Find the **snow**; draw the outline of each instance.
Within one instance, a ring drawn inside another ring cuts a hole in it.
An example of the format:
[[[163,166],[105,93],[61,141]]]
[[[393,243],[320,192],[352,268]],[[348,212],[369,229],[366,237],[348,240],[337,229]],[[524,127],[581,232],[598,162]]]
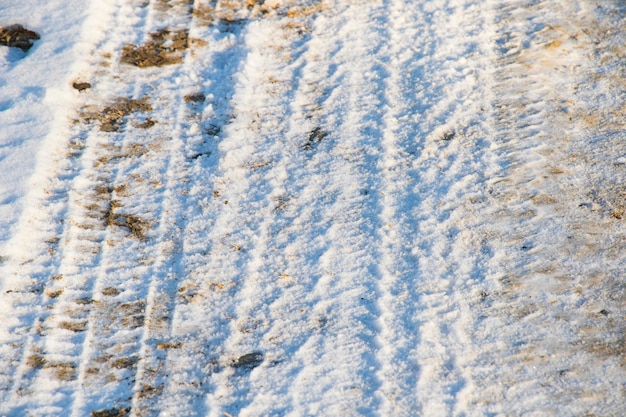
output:
[[[0,9],[0,27],[19,22],[42,36],[27,53],[0,46],[0,259],[0,415],[13,416],[299,416],[303,415],[430,416],[621,416],[626,406],[624,301],[626,180],[623,124],[624,6],[608,0],[593,2],[334,0],[235,1],[95,0],[87,8],[80,2],[29,0]],[[169,65],[137,67],[121,61],[129,43],[148,56],[161,38]],[[77,81],[92,84],[81,92],[71,87]]]

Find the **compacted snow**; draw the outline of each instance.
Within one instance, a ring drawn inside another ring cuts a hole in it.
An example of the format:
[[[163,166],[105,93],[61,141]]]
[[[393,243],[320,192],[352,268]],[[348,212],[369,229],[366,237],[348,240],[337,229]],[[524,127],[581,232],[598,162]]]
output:
[[[604,416],[622,416],[626,407],[626,138],[623,127],[626,114],[626,6],[621,1],[320,0],[94,0],[90,2],[27,0],[0,8],[0,28],[19,23],[41,35],[30,50],[0,48],[0,416]]]

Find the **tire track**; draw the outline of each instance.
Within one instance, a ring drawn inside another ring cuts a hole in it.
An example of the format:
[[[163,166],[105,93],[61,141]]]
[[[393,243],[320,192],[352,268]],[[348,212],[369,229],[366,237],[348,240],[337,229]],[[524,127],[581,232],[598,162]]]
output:
[[[228,109],[230,91],[223,81],[232,77],[231,71],[237,69],[237,54],[230,49],[238,49],[231,38],[238,35],[237,23],[221,24],[218,17],[208,21],[209,26],[217,25],[220,34],[214,34],[197,26],[203,21],[203,16],[198,16],[199,6],[194,9],[195,18],[191,33],[196,33],[213,45],[208,60],[191,59],[189,65],[193,80],[199,79],[212,86],[218,79],[223,92],[209,88],[208,92],[198,92],[185,96],[190,122],[180,124],[180,133],[186,143],[180,148],[184,157],[184,197],[177,196],[175,200],[180,202],[180,215],[176,223],[178,236],[176,262],[176,280],[171,283],[167,292],[167,304],[160,300],[159,307],[172,323],[146,340],[153,360],[148,368],[148,360],[144,362],[145,372],[141,381],[136,384],[133,409],[135,415],[155,415],[164,411],[183,414],[200,413],[204,406],[200,401],[203,376],[198,378],[198,369],[204,370],[201,361],[189,362],[198,358],[199,352],[185,349],[193,343],[194,335],[178,335],[176,319],[180,305],[188,303],[195,289],[189,285],[191,272],[186,264],[189,248],[189,234],[198,237],[196,228],[209,219],[198,217],[198,212],[210,194],[210,187],[206,187],[206,177],[212,175],[216,158],[212,156],[216,151],[218,138],[227,118],[233,113]],[[212,68],[225,68],[217,77],[213,74],[206,80],[203,71]],[[205,99],[219,105],[216,112],[212,105],[201,114]],[[183,379],[178,378],[179,370],[192,363],[193,368],[188,370]],[[163,285],[164,277],[154,281],[154,285]],[[207,315],[198,323],[205,323]],[[176,399],[171,401],[172,392]]]
[[[81,370],[82,382],[88,385],[106,387],[105,394],[88,388],[78,393],[73,409],[74,415],[81,415],[90,410],[97,413],[144,415],[150,411],[140,400],[156,389],[148,382],[163,363],[155,341],[169,336],[172,307],[180,270],[177,258],[182,245],[181,227],[186,190],[186,172],[185,137],[181,134],[187,115],[186,94],[193,83],[193,78],[184,63],[188,54],[186,50],[195,40],[189,37],[193,7],[192,3],[180,2],[173,5],[163,1],[153,1],[146,7],[143,46],[134,48],[147,56],[139,55],[138,59],[151,59],[151,44],[163,36],[172,38],[172,48],[179,44],[183,54],[170,60],[174,65],[161,67],[157,70],[120,68],[129,79],[127,83],[137,90],[136,96],[151,97],[152,117],[146,117],[129,130],[122,143],[138,155],[134,162],[125,164],[123,159],[112,158],[118,170],[110,206],[113,225],[126,229],[137,238],[133,243],[112,233],[107,241],[108,262],[101,270],[102,278],[98,296],[100,302],[91,317],[99,326],[95,326],[89,341],[90,352],[85,356]],[[136,58],[126,52],[130,47],[124,46],[120,62]],[[118,214],[118,203],[127,212]],[[120,258],[128,263],[119,265]]]
[[[12,261],[4,271],[4,294],[20,294],[22,299],[15,297],[9,301],[12,305],[11,320],[1,320],[10,326],[18,322],[22,331],[13,327],[9,332],[22,336],[19,342],[21,359],[13,359],[14,366],[7,365],[7,369],[14,369],[10,389],[2,389],[8,396],[2,400],[2,410],[8,413],[21,413],[25,403],[39,393],[33,391],[33,384],[40,373],[51,374],[55,383],[46,388],[58,390],[61,397],[68,394],[74,374],[75,365],[71,358],[71,350],[64,346],[59,353],[48,358],[45,349],[49,334],[55,332],[54,311],[60,304],[59,298],[63,292],[57,288],[56,282],[64,278],[58,271],[67,252],[66,240],[75,225],[65,219],[71,211],[68,201],[74,197],[73,186],[78,180],[85,157],[84,140],[75,128],[71,129],[74,136],[68,141],[63,137],[67,130],[64,121],[58,120],[47,141],[47,147],[57,150],[52,153],[53,164],[42,165],[43,174],[35,180],[36,185],[29,197],[33,211],[24,213],[14,239]],[[73,321],[74,316],[80,316],[84,309],[80,305],[81,298],[66,297],[73,306],[67,307],[68,303],[62,303],[65,308],[77,308],[63,315],[69,319],[56,324],[69,332],[80,331],[85,323]],[[97,251],[97,236],[90,236],[95,242],[88,243],[88,252]],[[20,236],[43,236],[43,241],[26,241]],[[77,334],[75,339],[81,339]]]
[[[379,56],[381,64],[380,72],[384,82],[383,113],[381,122],[383,129],[380,133],[381,157],[375,168],[379,170],[377,183],[379,214],[379,274],[380,344],[379,359],[382,365],[378,373],[382,383],[378,393],[382,399],[380,415],[399,415],[420,414],[425,411],[418,405],[418,397],[415,393],[419,371],[415,348],[420,344],[419,323],[415,319],[415,312],[420,309],[417,293],[412,293],[410,285],[416,278],[411,276],[418,270],[416,259],[409,253],[412,233],[405,233],[414,228],[412,219],[402,214],[412,209],[411,185],[413,181],[407,168],[411,165],[411,156],[416,155],[414,134],[419,133],[419,126],[411,119],[416,112],[404,103],[413,103],[413,97],[406,97],[414,91],[415,85],[407,86],[423,77],[423,69],[415,63],[432,51],[421,54],[416,45],[430,45],[433,34],[427,22],[423,27],[417,28],[415,22],[424,22],[423,9],[414,4],[406,4],[386,1],[381,33],[387,47],[386,57]]]
[[[385,399],[382,414],[409,415],[422,412],[431,415],[448,415],[469,412],[464,398],[476,388],[470,371],[472,364],[460,359],[473,357],[473,329],[480,314],[480,294],[485,285],[480,268],[491,258],[480,236],[477,204],[484,199],[485,173],[490,167],[488,112],[479,106],[490,87],[489,62],[483,49],[491,27],[484,17],[487,8],[458,1],[448,1],[435,4],[389,3],[389,43],[392,47],[385,97],[384,131],[382,135],[383,153],[380,163],[381,190],[385,190],[380,199],[381,247],[381,320],[383,347],[380,356],[388,359],[379,374],[384,383],[379,393]]]
[[[293,205],[285,213],[286,226],[278,235],[277,242],[284,252],[285,297],[274,302],[277,325],[287,320],[298,320],[301,331],[294,335],[282,335],[279,325],[269,330],[270,340],[283,348],[284,362],[276,365],[271,371],[277,374],[270,385],[273,389],[255,402],[258,408],[264,398],[289,397],[292,403],[284,411],[295,415],[357,413],[377,409],[376,387],[380,384],[371,372],[379,366],[374,355],[377,348],[375,299],[377,290],[371,279],[375,272],[374,251],[369,247],[375,226],[368,217],[371,180],[368,158],[373,151],[369,141],[374,135],[373,121],[366,120],[379,100],[361,76],[362,72],[369,75],[374,64],[367,56],[368,50],[377,48],[372,29],[366,25],[367,18],[378,11],[373,4],[359,3],[350,5],[336,4],[316,20],[313,39],[308,43],[317,47],[306,54],[307,63],[303,70],[302,92],[297,93],[295,102],[301,105],[303,109],[293,111],[294,138],[304,137],[306,154],[290,167],[289,176],[294,179],[287,188]],[[320,99],[307,98],[313,88],[319,91]],[[348,65],[360,68],[359,72],[353,74],[346,70]],[[307,116],[307,107],[315,109],[315,116]],[[332,115],[334,109],[341,109],[340,114]],[[361,120],[365,126],[354,129]]]
[[[292,33],[298,30],[292,20],[298,9],[291,9],[286,19],[274,19],[272,14],[256,19],[253,8],[250,22],[220,23],[217,27],[224,31],[212,43],[222,43],[226,49],[205,60],[206,68],[224,68],[219,72],[207,74],[209,81],[205,94],[216,104],[205,110],[205,118],[211,121],[209,127],[221,140],[215,156],[208,157],[205,163],[196,167],[192,188],[193,200],[187,215],[188,226],[185,243],[184,267],[186,279],[180,285],[173,330],[173,348],[168,351],[169,378],[164,381],[163,394],[158,400],[160,408],[180,414],[217,413],[223,408],[242,407],[247,380],[245,369],[249,364],[238,366],[237,361],[248,354],[243,343],[228,343],[241,332],[249,336],[259,324],[249,316],[249,304],[241,294],[255,285],[248,282],[259,275],[253,270],[264,246],[254,246],[258,238],[273,220],[274,207],[277,203],[275,189],[284,156],[276,153],[282,147],[278,139],[281,133],[281,92],[291,82],[257,70],[264,61],[263,68],[269,70],[294,58],[281,54],[277,64],[273,57],[280,49],[275,42],[284,43],[285,51],[290,51]],[[224,405],[212,400],[212,396],[226,396],[235,402]],[[268,27],[274,28],[271,42],[264,46]],[[233,393],[232,369],[237,373],[237,390]],[[232,89],[225,88],[223,80],[234,78]],[[241,111],[249,108],[253,98],[256,110],[252,113]],[[246,85],[255,86],[255,91],[247,91]],[[267,52],[267,57],[257,52],[259,48]],[[233,230],[224,235],[223,230]]]
[[[608,39],[607,19],[598,19],[598,12],[615,6],[541,2],[514,2],[504,6],[494,6],[497,37],[495,42],[497,57],[495,114],[496,144],[502,169],[489,187],[490,216],[492,225],[487,232],[498,245],[493,245],[494,258],[488,267],[492,289],[485,314],[496,335],[484,335],[480,342],[484,349],[478,358],[485,389],[474,397],[484,411],[509,415],[544,414],[572,414],[620,415],[624,400],[614,387],[624,380],[623,367],[617,364],[623,358],[614,335],[621,332],[599,316],[606,302],[617,312],[624,308],[608,301],[611,297],[600,295],[607,288],[616,288],[613,283],[622,262],[618,261],[624,235],[617,231],[610,201],[601,203],[585,191],[596,187],[587,185],[591,150],[609,137],[589,110],[603,108],[600,89],[594,74],[605,73],[601,78],[610,79],[607,61],[581,58],[595,56],[602,47],[597,39]],[[606,164],[618,148],[614,148],[603,156],[603,171],[616,172]],[[506,234],[507,225],[516,224],[515,232]],[[616,190],[609,180],[603,187]],[[589,207],[598,214],[590,215]]]
[[[146,172],[132,169],[146,149],[131,134],[109,135],[82,130],[68,142],[71,148],[82,150],[79,174],[70,178],[67,211],[62,241],[63,253],[59,255],[54,282],[43,292],[54,301],[47,307],[52,312],[41,319],[52,323],[47,326],[52,329],[38,341],[26,365],[36,368],[21,384],[56,394],[51,403],[42,391],[30,393],[29,409],[53,409],[67,406],[67,398],[72,398],[73,413],[80,415],[98,405],[116,404],[115,410],[124,410],[123,404],[129,393],[127,381],[132,379],[139,359],[133,347],[137,345],[135,331],[144,325],[144,310],[150,311],[150,299],[146,300],[140,280],[120,297],[112,303],[101,302],[97,289],[109,296],[117,295],[125,283],[146,273],[146,256],[154,255],[155,251],[126,237],[118,231],[102,230],[101,219],[111,228],[126,229],[139,240],[143,240],[147,223],[134,214],[119,214],[114,212],[124,205],[120,201],[142,186],[136,184]],[[110,73],[98,74],[100,91],[115,92],[122,98],[126,94],[139,99],[118,100],[101,111],[117,124],[105,128],[104,120],[100,119],[100,132],[105,132],[129,129],[115,112],[124,112],[125,108],[142,107],[145,101],[139,100],[147,85],[128,81],[120,87],[112,88],[112,81],[120,76],[116,65]],[[150,32],[153,23],[154,5],[129,8],[127,4],[117,4],[116,21],[125,22],[132,16],[137,16],[146,33]],[[151,195],[122,210],[142,211],[156,203],[157,218],[167,211],[159,208],[160,192]],[[127,265],[115,265],[119,255],[112,247],[121,242],[122,249],[137,256],[126,256]],[[104,392],[86,392],[76,388],[76,378],[79,384],[96,382]],[[122,44],[114,44],[125,37],[111,33],[112,44],[104,42],[103,49],[121,50]],[[139,179],[132,187],[121,183],[125,175]],[[42,379],[51,377],[62,382],[46,385],[41,383]],[[127,30],[123,24],[112,26],[123,33]],[[107,281],[114,286],[101,285],[100,281]],[[22,395],[18,401],[24,403],[28,398]],[[157,178],[155,184],[165,180]],[[114,311],[120,307],[121,314]]]
[[[299,354],[313,340],[317,343],[328,321],[325,302],[314,295],[316,283],[322,273],[318,264],[323,252],[324,238],[330,228],[313,209],[312,198],[322,198],[337,191],[324,186],[329,184],[320,171],[319,158],[325,159],[327,130],[323,117],[324,76],[329,71],[323,44],[317,37],[322,31],[310,20],[305,20],[304,26],[312,25],[313,33],[305,36],[306,42],[292,49],[296,51],[293,61],[284,71],[284,93],[275,93],[282,99],[289,97],[287,107],[283,112],[271,104],[276,98],[270,99],[267,108],[278,114],[285,114],[284,119],[278,121],[269,137],[272,142],[257,145],[252,153],[256,155],[268,155],[262,149],[269,149],[271,164],[260,181],[253,183],[266,194],[254,199],[263,201],[261,211],[263,218],[253,241],[246,280],[241,291],[241,301],[234,317],[239,319],[236,329],[224,343],[228,350],[251,353],[231,359],[234,365],[215,376],[213,385],[217,390],[209,396],[211,415],[218,415],[222,412],[246,414],[255,413],[277,415],[302,414],[307,406],[299,401],[291,385],[304,366]],[[300,323],[296,331],[286,335],[282,327],[293,319]],[[264,354],[262,363],[244,363],[256,352]],[[321,9],[315,23],[333,10]],[[278,404],[272,398],[291,398]],[[318,191],[311,195],[309,183]],[[266,57],[262,46],[257,53]],[[261,127],[260,135],[265,136]],[[263,66],[273,68],[272,64]],[[304,15],[314,11],[310,9]]]

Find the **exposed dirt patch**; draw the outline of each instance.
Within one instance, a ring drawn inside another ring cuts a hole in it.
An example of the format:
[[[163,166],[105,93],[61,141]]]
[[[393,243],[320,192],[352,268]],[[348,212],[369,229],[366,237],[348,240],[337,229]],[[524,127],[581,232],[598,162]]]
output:
[[[118,306],[116,309],[117,313],[119,313],[121,318],[121,324],[126,328],[130,328],[132,329],[140,327],[144,325],[145,317],[145,301],[138,301],[136,302],[126,303]]]
[[[20,48],[22,51],[27,52],[33,45],[35,41],[40,39],[40,36],[36,32],[29,30],[19,24],[16,24],[5,27],[0,27],[0,45],[4,46]]]
[[[120,292],[117,288],[111,287],[106,287],[100,292],[105,296],[115,296],[119,294]]]
[[[324,10],[322,1],[306,6],[302,5],[282,6],[280,1],[272,0],[224,0],[219,2],[219,7],[214,7],[211,5],[198,4],[193,11],[194,17],[202,24],[209,26],[213,25],[226,27],[230,24],[237,23],[244,23],[250,20],[279,15],[291,18],[301,18],[309,16]]]
[[[35,369],[39,369],[45,366],[47,362],[45,358],[41,355],[37,354],[32,354],[27,358],[26,362],[27,366],[28,366]]]
[[[307,17],[324,11],[324,6],[323,1],[319,1],[314,4],[307,6],[296,6],[289,8],[286,12],[287,17],[294,18],[298,18]]]
[[[194,2],[193,0],[157,0],[155,4],[156,10],[163,12],[167,12],[176,7],[187,7],[191,8]]]
[[[87,322],[82,322],[64,321],[59,324],[59,328],[75,332],[78,332],[85,331],[87,327]]]
[[[162,350],[176,349],[181,347],[183,343],[179,342],[175,343],[171,342],[162,342],[156,344],[157,349]]]
[[[62,381],[70,381],[75,379],[76,373],[76,367],[73,363],[68,363],[62,362],[64,363],[49,363],[43,368],[49,369],[53,369],[55,373],[56,378]]]
[[[317,126],[309,133],[305,142],[302,147],[305,150],[311,150],[318,144],[324,140],[329,134]]]
[[[100,126],[100,131],[107,132],[115,132],[120,130],[124,123],[125,116],[137,112],[145,112],[152,111],[152,107],[148,101],[148,96],[140,99],[118,98],[117,100],[103,108],[90,111],[83,112],[81,116],[85,122],[97,121]]]
[[[137,315],[133,316],[127,316],[123,317],[121,321],[123,326],[127,328],[133,329],[138,328],[143,326],[145,321],[145,317],[142,315]]]
[[[97,410],[91,411],[91,417],[124,417],[130,414],[130,409],[126,408],[118,409],[120,408],[110,408],[112,409]]]
[[[149,117],[144,121],[135,125],[135,127],[143,129],[149,129],[153,127],[153,126],[157,124],[157,121]]]
[[[150,39],[142,45],[127,44],[123,47],[120,62],[136,66],[141,68],[154,67],[160,67],[165,65],[178,64],[182,62],[184,51],[188,49],[189,45],[188,30],[176,31],[172,31],[166,27],[150,34]]]
[[[59,288],[61,289],[47,289],[45,292],[45,293],[49,298],[53,299],[59,297],[63,292],[63,288]]]
[[[138,397],[141,398],[150,398],[161,394],[163,387],[162,385],[156,386],[157,387],[150,385],[143,385],[141,389],[138,392]]]
[[[136,357],[127,357],[123,358],[117,359],[111,363],[112,367],[119,369],[127,369],[134,368],[138,362],[138,358]]]
[[[90,297],[81,297],[74,300],[75,303],[81,305],[88,305],[92,303],[93,301],[94,300]]]
[[[551,196],[546,194],[539,194],[532,197],[531,198],[532,202],[535,204],[542,205],[553,204],[557,203],[557,200]]]
[[[119,213],[115,212],[117,208],[122,207],[121,203],[117,200],[111,200],[109,206],[105,212],[104,217],[106,226],[115,226],[124,228],[128,230],[130,234],[138,239],[142,240],[146,238],[145,232],[149,226],[149,223],[138,216],[130,214]]]

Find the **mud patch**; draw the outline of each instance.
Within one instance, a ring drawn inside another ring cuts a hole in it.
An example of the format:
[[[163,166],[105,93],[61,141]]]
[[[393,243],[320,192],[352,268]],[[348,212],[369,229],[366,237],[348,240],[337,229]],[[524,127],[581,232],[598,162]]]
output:
[[[127,229],[130,233],[133,236],[140,240],[144,240],[146,237],[146,231],[149,227],[149,223],[138,216],[130,214],[118,213],[115,211],[123,205],[117,200],[110,200],[108,207],[104,214],[105,226],[115,226]]]
[[[115,132],[120,130],[124,124],[124,118],[129,115],[136,112],[145,112],[152,111],[152,107],[148,101],[148,96],[140,99],[119,98],[115,101],[103,108],[90,111],[86,111],[81,114],[81,118],[86,122],[90,122],[97,121],[100,126],[100,131],[107,132]]]
[[[27,52],[33,45],[35,41],[40,39],[40,36],[36,32],[29,30],[19,24],[15,24],[5,27],[0,27],[0,45],[19,48],[24,52]]]
[[[127,44],[123,47],[120,62],[136,66],[140,68],[155,67],[182,63],[184,51],[188,49],[189,45],[188,30],[176,31],[172,31],[167,27],[154,32],[150,33],[148,41],[142,45]]]

